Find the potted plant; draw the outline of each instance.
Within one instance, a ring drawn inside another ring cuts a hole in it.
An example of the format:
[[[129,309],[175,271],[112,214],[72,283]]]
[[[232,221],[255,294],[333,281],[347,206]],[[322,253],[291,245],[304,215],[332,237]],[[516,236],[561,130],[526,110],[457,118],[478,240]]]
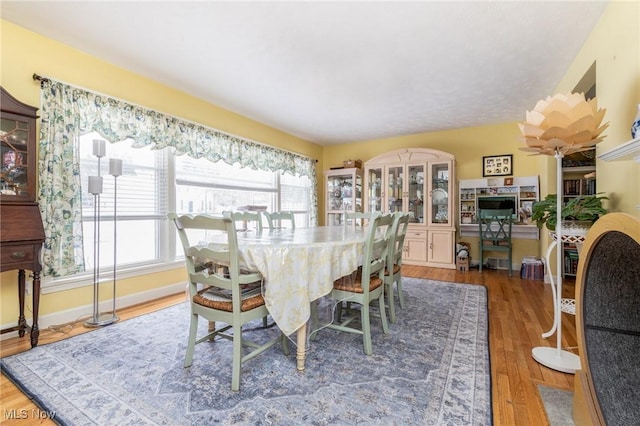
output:
[[[578,228],[587,229],[601,216],[607,213],[601,202],[609,199],[601,193],[590,195],[581,195],[570,199],[562,208],[561,214],[563,223],[563,229],[567,229]],[[539,229],[544,225],[551,231],[555,231],[557,220],[557,202],[556,194],[549,194],[546,198],[533,204],[531,219],[536,222]],[[567,221],[572,221],[579,222],[579,225],[575,226]]]

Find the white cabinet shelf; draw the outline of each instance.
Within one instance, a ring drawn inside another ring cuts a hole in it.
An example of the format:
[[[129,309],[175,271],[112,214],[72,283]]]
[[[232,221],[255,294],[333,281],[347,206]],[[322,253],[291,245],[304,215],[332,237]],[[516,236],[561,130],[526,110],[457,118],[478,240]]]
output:
[[[534,202],[539,201],[539,187],[538,176],[530,176],[528,177],[513,177],[511,185],[505,185],[505,180],[501,178],[489,178],[466,180],[459,180],[459,224],[462,236],[477,236],[479,232],[476,216],[479,209],[484,208],[511,208],[514,216],[514,224],[512,230],[513,238],[532,239],[539,239],[539,232],[537,226],[530,222],[531,210]]]
[[[326,204],[325,209],[326,215],[325,220],[325,224],[331,226],[344,224],[345,218],[345,214],[351,212],[362,212],[362,185],[363,173],[361,168],[345,168],[341,169],[329,170],[324,172],[325,178]]]

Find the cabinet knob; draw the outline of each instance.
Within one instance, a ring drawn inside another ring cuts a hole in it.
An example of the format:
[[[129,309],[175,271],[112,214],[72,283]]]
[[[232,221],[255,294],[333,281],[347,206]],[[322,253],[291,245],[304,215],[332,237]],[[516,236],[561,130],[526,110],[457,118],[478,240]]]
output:
[[[16,251],[11,254],[11,258],[14,259],[19,259],[17,260],[23,259],[26,257],[26,253],[21,251]]]

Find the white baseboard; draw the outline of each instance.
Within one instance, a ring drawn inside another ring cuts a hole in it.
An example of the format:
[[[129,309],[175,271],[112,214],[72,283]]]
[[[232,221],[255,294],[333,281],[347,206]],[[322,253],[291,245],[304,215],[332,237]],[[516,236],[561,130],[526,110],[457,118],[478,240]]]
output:
[[[181,282],[146,291],[141,292],[117,298],[116,301],[116,310],[143,303],[156,299],[184,292],[186,284],[185,282]],[[78,321],[84,321],[93,315],[93,303],[88,304],[70,309],[39,316],[39,327],[41,332],[51,326],[72,323]],[[113,305],[113,300],[109,300],[99,303],[99,312],[111,312]],[[18,336],[18,331],[0,334],[0,341],[13,337]],[[17,322],[1,325],[2,329],[17,326]],[[26,322],[31,323],[29,317]]]

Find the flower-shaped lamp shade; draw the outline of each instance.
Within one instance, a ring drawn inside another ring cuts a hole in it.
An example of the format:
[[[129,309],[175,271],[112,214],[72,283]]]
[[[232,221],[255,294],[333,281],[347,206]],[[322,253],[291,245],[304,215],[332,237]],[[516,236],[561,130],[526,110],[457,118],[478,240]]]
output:
[[[606,109],[597,109],[597,101],[595,97],[587,101],[582,93],[573,93],[571,94],[558,94],[538,102],[533,110],[526,113],[526,121],[518,124],[522,135],[522,140],[527,146],[519,149],[537,154],[554,155],[560,153],[564,155],[589,149],[603,140],[602,132],[608,127],[608,123],[601,125]]]

